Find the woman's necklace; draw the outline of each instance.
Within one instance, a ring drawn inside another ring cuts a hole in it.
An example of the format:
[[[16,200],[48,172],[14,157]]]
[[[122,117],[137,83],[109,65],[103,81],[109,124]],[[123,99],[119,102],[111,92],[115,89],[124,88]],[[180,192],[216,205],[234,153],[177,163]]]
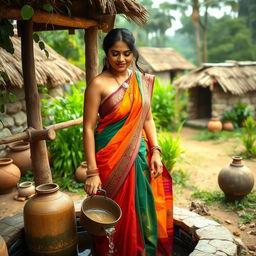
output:
[[[128,87],[129,89],[129,84],[126,82],[121,83],[123,84],[119,83],[119,82],[117,78],[115,77],[117,76],[115,76],[110,72],[113,77],[114,78],[118,85],[119,88],[121,86],[127,89]],[[128,78],[130,74],[129,75],[129,70],[128,73]],[[127,81],[127,80],[128,79],[124,80]]]

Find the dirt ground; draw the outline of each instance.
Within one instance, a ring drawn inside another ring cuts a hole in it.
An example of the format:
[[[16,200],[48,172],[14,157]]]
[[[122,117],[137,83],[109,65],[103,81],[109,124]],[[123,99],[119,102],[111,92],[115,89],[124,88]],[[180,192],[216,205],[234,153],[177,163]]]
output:
[[[217,179],[219,171],[225,166],[229,164],[231,160],[231,156],[235,154],[238,149],[239,144],[236,139],[230,139],[227,141],[219,143],[212,141],[201,141],[193,140],[192,137],[202,131],[186,127],[185,127],[181,130],[181,145],[185,152],[184,156],[185,158],[185,162],[178,164],[178,168],[182,168],[190,173],[190,177],[187,183],[196,187],[202,190],[213,191],[219,189]],[[256,231],[256,227],[250,229],[249,224],[246,225],[246,229],[243,231],[239,229],[239,219],[237,213],[213,206],[209,206],[209,210],[210,216],[207,216],[207,218],[213,219],[221,223],[233,233],[239,235],[239,236],[246,246],[251,246],[256,245],[256,236],[248,233],[253,230]],[[21,211],[24,205],[24,202],[19,202],[14,200],[13,198],[17,193],[16,189],[13,192],[5,195],[0,195],[0,218],[12,215],[19,211]],[[175,185],[174,190],[174,205],[180,207],[188,209],[192,201],[200,201],[197,199],[191,199],[190,196],[193,192],[192,188],[181,188]],[[249,167],[253,171],[255,178],[255,182],[254,189],[256,189],[256,160],[244,160],[245,165]],[[72,193],[67,193],[74,199],[83,199],[83,196]]]

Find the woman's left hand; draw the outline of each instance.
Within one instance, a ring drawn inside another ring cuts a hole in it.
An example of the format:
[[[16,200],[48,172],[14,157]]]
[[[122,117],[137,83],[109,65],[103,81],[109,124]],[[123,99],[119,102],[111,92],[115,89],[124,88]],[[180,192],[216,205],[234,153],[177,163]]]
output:
[[[150,172],[154,174],[154,179],[158,177],[162,174],[163,170],[163,165],[161,159],[160,152],[158,150],[154,150],[152,155],[151,157],[150,168]]]

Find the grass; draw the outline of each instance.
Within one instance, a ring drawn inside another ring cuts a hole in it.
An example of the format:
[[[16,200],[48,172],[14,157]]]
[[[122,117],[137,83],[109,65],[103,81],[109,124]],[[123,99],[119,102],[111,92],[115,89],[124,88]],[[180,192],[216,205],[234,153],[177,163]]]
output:
[[[172,180],[174,185],[180,185],[182,187],[188,187],[187,181],[188,181],[190,176],[188,172],[182,169],[175,169],[171,172]]]
[[[236,138],[240,136],[241,136],[241,129],[237,129],[231,132],[229,131],[211,132],[207,130],[204,130],[201,132],[192,137],[191,139],[200,141],[204,141],[213,140],[217,142],[221,142],[226,141],[232,138]]]
[[[207,204],[210,205],[214,204],[218,204],[222,207],[224,207],[226,211],[232,211],[237,212],[240,219],[240,223],[244,224],[252,222],[256,222],[256,190],[251,191],[244,199],[240,201],[228,202],[225,199],[225,198],[224,194],[220,191],[219,190],[211,192],[205,190],[201,190],[197,188],[195,188],[194,193],[190,196],[193,198],[197,198],[203,201]]]

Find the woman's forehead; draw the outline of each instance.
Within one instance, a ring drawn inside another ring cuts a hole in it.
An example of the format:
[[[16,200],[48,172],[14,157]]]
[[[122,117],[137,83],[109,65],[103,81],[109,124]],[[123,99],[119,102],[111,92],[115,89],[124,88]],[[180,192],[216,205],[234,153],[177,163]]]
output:
[[[129,46],[124,42],[120,40],[118,41],[116,41],[112,46],[110,49],[111,50],[122,51],[126,51],[130,50]]]

